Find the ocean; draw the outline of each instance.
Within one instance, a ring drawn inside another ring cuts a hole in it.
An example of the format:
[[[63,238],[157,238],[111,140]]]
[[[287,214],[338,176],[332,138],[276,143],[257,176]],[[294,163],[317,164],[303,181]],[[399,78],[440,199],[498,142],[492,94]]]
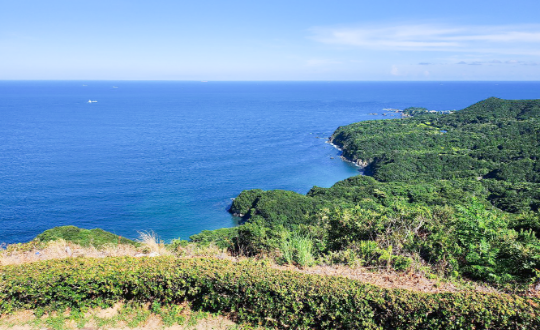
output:
[[[431,110],[448,110],[461,109],[491,96],[509,99],[540,99],[540,82],[183,82],[161,81],[0,81],[0,243],[26,242],[45,230],[56,226],[73,225],[84,228],[102,228],[127,238],[137,238],[140,231],[153,231],[163,240],[184,239],[201,231],[234,226],[239,221],[226,212],[233,198],[245,189],[285,189],[304,194],[313,186],[329,187],[338,181],[359,174],[358,168],[339,159],[339,151],[327,143],[327,139],[337,127],[364,120],[398,119],[393,113],[383,117],[383,108],[425,107]]]

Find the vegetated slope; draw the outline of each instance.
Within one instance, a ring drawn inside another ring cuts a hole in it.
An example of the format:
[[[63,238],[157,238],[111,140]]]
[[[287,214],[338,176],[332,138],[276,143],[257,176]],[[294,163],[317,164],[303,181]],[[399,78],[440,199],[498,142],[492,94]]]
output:
[[[49,229],[38,235],[36,237],[33,241],[40,242],[47,242],[61,239],[72,242],[79,245],[87,247],[88,246],[93,246],[98,248],[106,244],[114,243],[115,244],[123,244],[136,245],[138,244],[134,241],[100,229],[101,228],[87,229],[79,228],[75,226],[61,226]]]
[[[329,263],[353,263],[398,269],[407,269],[415,265],[429,265],[432,271],[453,276],[462,276],[503,284],[512,282],[527,283],[534,280],[540,267],[540,219],[538,211],[540,206],[540,100],[506,100],[491,98],[457,112],[448,114],[421,113],[405,119],[366,121],[338,128],[330,140],[342,148],[344,157],[366,166],[366,172],[372,177],[358,176],[337,183],[331,188],[314,187],[306,196],[292,192],[252,190],[242,192],[233,202],[231,212],[241,215],[246,223],[230,232],[230,247],[250,254],[271,253],[285,256],[286,262],[295,262],[288,251],[299,252],[297,241],[308,238],[310,251],[318,261]],[[194,236],[193,240],[204,240],[204,233]]]
[[[377,179],[383,181],[406,181],[422,179],[488,178],[513,182],[540,183],[540,168],[538,161],[540,154],[540,100],[513,101],[491,98],[457,112],[443,115],[426,114],[403,120],[389,120],[362,122],[338,128],[331,138],[334,143],[343,148],[345,158],[355,161],[360,159],[368,163],[371,174]]]

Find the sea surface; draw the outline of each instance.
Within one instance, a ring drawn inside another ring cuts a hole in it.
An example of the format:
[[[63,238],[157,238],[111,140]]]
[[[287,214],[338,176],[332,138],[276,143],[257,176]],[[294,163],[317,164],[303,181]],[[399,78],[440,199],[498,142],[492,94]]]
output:
[[[74,225],[85,228],[101,228],[129,238],[137,238],[139,231],[155,231],[163,240],[188,237],[203,230],[234,226],[239,221],[226,212],[233,198],[245,189],[284,189],[305,193],[313,186],[329,187],[338,181],[360,173],[357,168],[339,158],[339,152],[325,141],[338,126],[365,120],[399,118],[391,115],[383,116],[383,108],[400,108],[420,106],[435,110],[461,109],[491,96],[510,99],[540,98],[540,82],[176,82],[154,81],[0,81],[0,243],[27,242],[44,230],[60,225]]]

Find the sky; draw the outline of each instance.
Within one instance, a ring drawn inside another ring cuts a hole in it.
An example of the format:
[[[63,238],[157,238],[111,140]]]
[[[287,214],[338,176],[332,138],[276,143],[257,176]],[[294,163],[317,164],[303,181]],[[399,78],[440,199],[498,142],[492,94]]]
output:
[[[540,0],[455,0],[451,1],[403,0],[370,1],[354,0],[248,0],[189,0],[105,0],[0,0],[0,80],[168,80],[281,81],[471,81],[540,80]]]

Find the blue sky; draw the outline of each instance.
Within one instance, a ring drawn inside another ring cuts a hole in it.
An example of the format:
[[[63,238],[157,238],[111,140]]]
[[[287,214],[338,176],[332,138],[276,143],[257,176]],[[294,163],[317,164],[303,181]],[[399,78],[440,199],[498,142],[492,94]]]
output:
[[[535,0],[403,1],[333,1],[319,0],[301,1],[173,0],[136,1],[20,0],[0,0],[0,80],[21,79],[133,80],[364,80],[540,80],[540,1]]]

